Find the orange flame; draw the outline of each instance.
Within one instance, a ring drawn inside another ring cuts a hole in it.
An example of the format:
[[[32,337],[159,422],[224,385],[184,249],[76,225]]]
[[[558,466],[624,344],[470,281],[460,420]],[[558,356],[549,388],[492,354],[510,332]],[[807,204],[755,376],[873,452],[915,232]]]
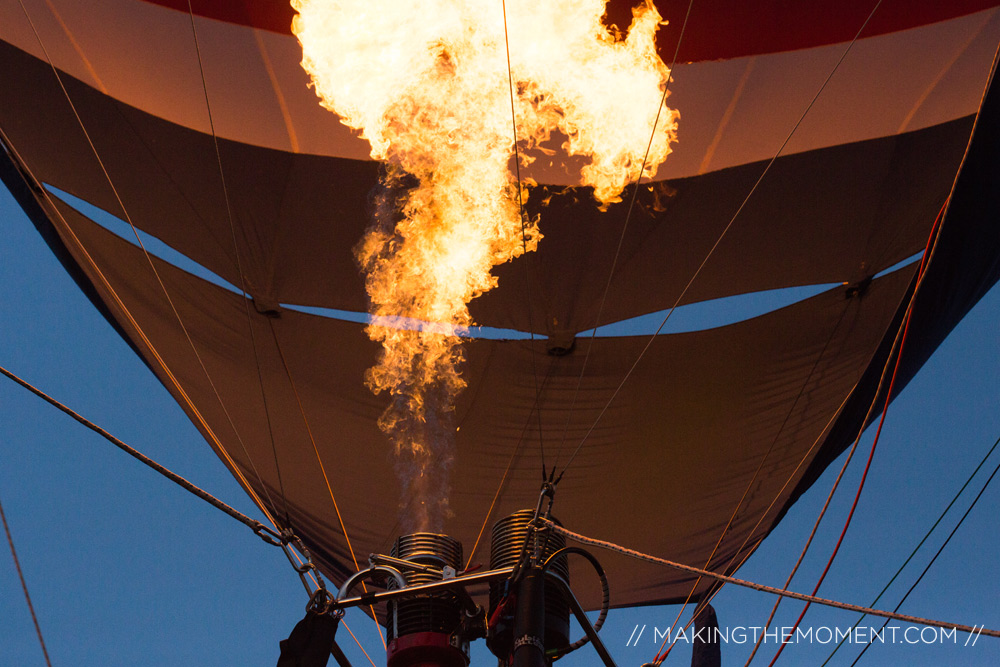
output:
[[[467,303],[497,285],[490,269],[535,248],[541,236],[536,221],[521,221],[517,183],[509,167],[514,148],[503,4],[461,0],[291,0],[298,13],[291,25],[303,47],[303,63],[323,104],[371,143],[371,157],[387,163],[377,220],[357,248],[374,317],[367,334],[384,345],[379,364],[367,372],[366,383],[376,393],[387,391],[394,399],[379,423],[402,456],[404,493],[419,499],[414,522],[422,529],[438,529],[448,511],[446,479],[454,398],[465,384],[458,368],[463,356],[458,330],[472,324]],[[517,135],[522,150],[538,147],[560,134],[565,155],[587,157],[579,176],[603,207],[617,201],[626,183],[655,174],[675,139],[678,113],[667,109],[652,132],[669,71],[655,52],[655,34],[662,20],[651,1],[633,10],[633,21],[625,39],[617,39],[602,23],[604,0],[508,0],[505,7]],[[640,175],[647,144],[650,154]],[[522,164],[532,160],[521,152]]]

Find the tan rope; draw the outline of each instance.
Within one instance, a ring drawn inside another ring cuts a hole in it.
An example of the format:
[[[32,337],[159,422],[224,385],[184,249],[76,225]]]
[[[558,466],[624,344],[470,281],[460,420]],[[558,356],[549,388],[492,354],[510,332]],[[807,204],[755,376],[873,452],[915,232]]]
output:
[[[635,559],[662,565],[678,570],[728,583],[758,591],[841,609],[917,624],[948,629],[953,629],[972,634],[983,635],[1000,638],[1000,630],[996,630],[912,616],[832,600],[756,583],[653,556],[606,541],[588,537],[568,530],[546,519],[540,519],[544,524],[555,532],[575,541],[619,553]]]

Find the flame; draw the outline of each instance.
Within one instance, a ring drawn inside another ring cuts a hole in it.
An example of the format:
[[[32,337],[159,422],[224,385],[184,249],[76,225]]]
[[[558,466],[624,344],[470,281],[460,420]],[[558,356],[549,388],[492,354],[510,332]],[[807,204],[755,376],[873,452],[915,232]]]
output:
[[[517,136],[522,165],[533,159],[524,152],[561,138],[563,154],[586,157],[579,176],[603,208],[619,200],[626,183],[654,175],[676,139],[677,111],[665,110],[652,133],[669,72],[655,51],[655,33],[663,21],[650,1],[636,8],[626,37],[622,40],[602,24],[604,0],[510,0],[506,3],[465,0],[291,0],[298,13],[291,25],[303,47],[303,63],[323,104],[370,143],[372,157],[386,164],[374,223],[357,247],[374,318],[366,332],[384,347],[378,364],[367,372],[366,383],[375,393],[388,392],[393,400],[379,422],[400,455],[404,495],[417,498],[414,522],[420,529],[438,529],[447,512],[447,475],[455,398],[465,385],[459,369],[463,356],[459,331],[472,324],[468,302],[497,285],[491,268],[535,249],[541,237],[536,220],[522,219],[518,201],[528,196],[511,171],[514,142],[505,32],[505,10]],[[400,326],[401,318],[420,326]]]

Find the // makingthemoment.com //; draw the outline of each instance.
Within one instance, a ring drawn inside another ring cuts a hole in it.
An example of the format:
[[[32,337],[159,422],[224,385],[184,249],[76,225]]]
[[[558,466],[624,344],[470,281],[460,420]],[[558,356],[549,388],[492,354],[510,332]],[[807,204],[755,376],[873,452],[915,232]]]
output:
[[[979,632],[960,635],[956,628],[947,628],[889,625],[880,628],[868,626],[842,628],[834,626],[792,627],[735,626],[730,627],[664,628],[637,623],[625,645],[629,647],[637,647],[642,644],[685,643],[754,644],[758,642],[776,644],[838,644],[842,642],[856,644],[942,644],[974,646],[979,637]]]

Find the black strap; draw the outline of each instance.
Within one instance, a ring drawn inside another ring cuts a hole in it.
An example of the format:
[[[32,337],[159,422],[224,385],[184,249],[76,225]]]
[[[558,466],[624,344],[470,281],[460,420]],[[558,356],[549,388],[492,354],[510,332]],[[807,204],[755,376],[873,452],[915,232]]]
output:
[[[298,622],[288,638],[280,642],[280,656],[276,667],[326,667],[335,639],[336,632],[340,618],[332,614],[318,614],[308,611],[304,619]]]

